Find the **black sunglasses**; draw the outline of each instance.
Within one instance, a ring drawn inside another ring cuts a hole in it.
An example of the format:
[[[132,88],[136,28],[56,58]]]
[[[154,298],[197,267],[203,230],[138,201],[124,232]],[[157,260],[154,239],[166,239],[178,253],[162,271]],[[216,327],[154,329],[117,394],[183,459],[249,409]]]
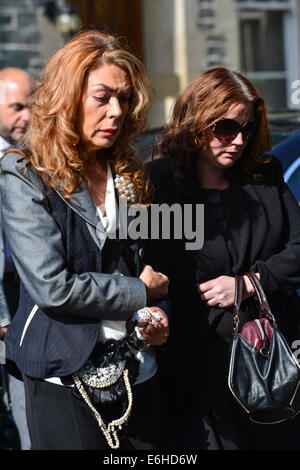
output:
[[[256,127],[256,120],[252,119],[247,121],[242,127],[238,121],[231,119],[226,118],[221,120],[214,124],[211,128],[215,137],[222,143],[231,143],[237,136],[241,132],[244,140],[248,140],[253,133]]]

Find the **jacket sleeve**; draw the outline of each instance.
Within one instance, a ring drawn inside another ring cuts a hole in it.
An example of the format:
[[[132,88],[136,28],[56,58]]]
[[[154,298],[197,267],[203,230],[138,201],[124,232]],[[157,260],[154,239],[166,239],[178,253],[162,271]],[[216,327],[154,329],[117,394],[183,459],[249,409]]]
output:
[[[3,327],[8,326],[11,320],[11,316],[10,313],[5,294],[2,280],[0,280],[0,327]]]
[[[125,320],[130,317],[132,313],[146,305],[146,291],[144,283],[138,278],[119,276],[93,272],[88,272],[81,274],[74,274],[67,269],[65,251],[61,233],[55,221],[48,210],[47,199],[44,191],[45,187],[38,176],[33,170],[21,171],[16,162],[16,156],[11,154],[2,160],[2,174],[0,178],[1,204],[3,227],[6,234],[17,270],[26,290],[35,303],[46,313],[65,314],[95,319]]]
[[[250,270],[259,272],[261,276],[262,287],[271,295],[279,291],[284,291],[287,295],[291,295],[296,289],[300,287],[300,208],[293,195],[284,181],[281,163],[277,158],[273,158],[272,165],[276,184],[280,192],[284,217],[284,229],[286,236],[283,249],[279,252],[275,254],[265,261],[258,260],[251,266]]]

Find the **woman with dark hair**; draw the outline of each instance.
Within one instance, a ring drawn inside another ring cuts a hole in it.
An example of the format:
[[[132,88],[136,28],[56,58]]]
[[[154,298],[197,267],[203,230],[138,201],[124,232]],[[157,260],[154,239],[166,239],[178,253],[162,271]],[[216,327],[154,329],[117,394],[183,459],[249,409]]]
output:
[[[128,236],[127,207],[136,203],[148,205],[151,200],[151,189],[140,162],[135,156],[134,137],[145,128],[150,104],[148,83],[142,63],[111,36],[93,30],[80,33],[69,41],[50,58],[34,98],[31,120],[23,150],[12,150],[2,159],[1,194],[4,228],[21,281],[21,290],[19,307],[5,337],[8,367],[12,373],[21,373],[25,385],[27,418],[33,450],[137,448],[142,449],[161,448],[160,404],[156,374],[157,366],[154,346],[161,346],[168,337],[168,321],[163,309],[166,302],[153,306],[168,291],[168,278],[144,263],[141,242]]]
[[[168,437],[173,430],[175,440],[172,445],[179,448],[236,449],[300,448],[295,427],[300,424],[297,416],[292,422],[269,426],[252,425],[245,419],[231,396],[227,383],[229,351],[233,328],[232,308],[234,300],[236,274],[244,275],[243,299],[253,297],[254,290],[245,273],[252,270],[259,277],[279,326],[290,339],[297,338],[299,330],[291,328],[292,324],[298,324],[299,301],[296,291],[300,284],[300,208],[283,180],[280,162],[269,154],[271,141],[264,100],[242,74],[217,66],[199,75],[179,97],[174,107],[173,115],[158,144],[154,161],[147,164],[147,170],[155,189],[155,202],[171,204],[180,203],[183,211],[191,203],[195,211],[199,204],[204,204],[204,241],[201,249],[187,251],[184,240],[176,240],[176,232],[173,241],[151,241],[151,253],[154,269],[163,269],[170,279],[169,295],[174,304],[169,341],[162,357],[162,374],[169,414],[167,421],[174,419]],[[172,384],[172,393],[167,385]]]

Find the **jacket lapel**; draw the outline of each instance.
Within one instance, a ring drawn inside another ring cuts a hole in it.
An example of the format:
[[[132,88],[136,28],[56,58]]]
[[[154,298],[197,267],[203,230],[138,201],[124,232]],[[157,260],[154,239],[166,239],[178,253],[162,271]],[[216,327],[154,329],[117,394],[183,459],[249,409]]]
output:
[[[99,248],[102,249],[106,239],[107,235],[100,219],[98,216],[96,208],[94,203],[87,189],[86,185],[83,180],[79,189],[74,192],[71,200],[64,198],[61,193],[60,190],[56,190],[57,193],[70,208],[78,215],[86,221],[87,225],[89,231],[91,236]]]
[[[74,192],[71,200],[63,197],[60,190],[56,190],[57,193],[70,208],[74,211],[87,222],[92,225],[96,228],[97,225],[100,221],[97,215],[97,211],[95,206],[87,189],[84,180],[79,189]]]
[[[82,181],[79,189],[73,193],[73,196],[71,200],[64,198],[59,190],[56,190],[57,193],[69,207],[87,222],[90,233],[92,237],[101,249],[102,248],[107,237],[103,224],[98,216],[96,208],[84,181]],[[126,230],[131,222],[134,218],[134,216],[129,216],[127,207],[122,209],[122,214],[126,214],[126,220],[124,224]],[[115,190],[115,195],[117,203],[116,205],[117,209],[117,217],[120,217],[120,204],[117,190]],[[113,179],[115,175],[112,171]],[[126,237],[127,233],[122,235]]]
[[[269,218],[264,201],[267,195],[268,187],[264,184],[249,185],[251,184],[245,186],[244,191],[245,195],[251,202],[251,212],[249,209],[249,214],[250,224],[253,220],[252,226],[249,227],[252,235],[249,250],[249,267],[257,260],[261,258],[263,249],[267,245],[268,239],[269,224],[268,220]]]
[[[265,211],[263,202],[260,196],[259,188],[261,185],[246,184],[242,187],[236,182],[232,181],[229,201],[230,209],[228,212],[230,231],[232,239],[233,267],[232,272],[238,274],[248,271],[254,260],[259,259],[261,247],[264,246],[267,235],[267,227],[266,222],[267,218],[263,211]]]
[[[244,271],[244,266],[247,265],[247,257],[250,234],[250,226],[246,203],[240,186],[235,181],[231,181],[228,203],[229,205],[227,212],[228,224],[230,228],[230,232],[232,241],[231,251],[232,257],[232,272],[235,274],[239,274]],[[230,239],[229,243],[231,243]]]

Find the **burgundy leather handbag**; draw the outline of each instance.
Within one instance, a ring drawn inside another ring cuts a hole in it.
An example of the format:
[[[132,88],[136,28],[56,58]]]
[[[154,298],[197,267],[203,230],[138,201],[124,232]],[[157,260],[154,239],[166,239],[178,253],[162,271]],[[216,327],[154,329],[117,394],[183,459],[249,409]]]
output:
[[[254,273],[246,273],[256,291],[258,312],[257,318],[247,322],[240,328],[240,317],[243,286],[243,276],[236,276],[235,296],[233,313],[234,317],[233,335],[228,378],[229,388],[236,401],[251,422],[261,424],[273,424],[282,422],[295,416],[300,409],[300,367],[283,335],[277,327],[275,318],[271,311],[265,294],[258,278]]]

